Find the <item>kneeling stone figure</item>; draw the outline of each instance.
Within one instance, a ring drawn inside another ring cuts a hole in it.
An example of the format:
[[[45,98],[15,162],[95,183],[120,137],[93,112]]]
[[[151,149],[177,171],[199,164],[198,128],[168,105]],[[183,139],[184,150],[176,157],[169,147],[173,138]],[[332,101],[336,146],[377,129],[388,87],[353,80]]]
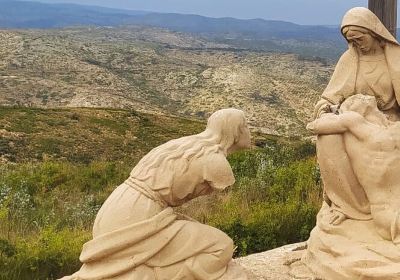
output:
[[[209,118],[206,130],[199,134],[185,137],[170,141],[154,149],[141,159],[131,172],[130,177],[113,191],[99,211],[95,220],[93,230],[93,239],[85,243],[79,259],[83,264],[79,271],[70,276],[66,276],[61,280],[94,280],[103,279],[126,280],[247,280],[245,272],[231,260],[234,250],[233,241],[223,232],[213,227],[190,220],[180,218],[171,207],[180,205],[196,197],[208,194],[215,190],[222,190],[233,184],[235,179],[226,157],[229,153],[250,147],[250,132],[243,112],[235,109],[224,109],[216,112]]]

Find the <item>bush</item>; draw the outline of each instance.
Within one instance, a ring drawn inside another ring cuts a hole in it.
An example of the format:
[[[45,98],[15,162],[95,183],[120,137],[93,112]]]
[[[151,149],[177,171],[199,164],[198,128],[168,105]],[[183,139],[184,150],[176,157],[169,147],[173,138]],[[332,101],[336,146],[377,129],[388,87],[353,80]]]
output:
[[[53,162],[15,164],[0,166],[0,279],[15,280],[55,279],[72,273],[78,269],[80,265],[78,257],[83,243],[89,239],[93,221],[101,205],[115,187],[126,179],[132,166],[118,162],[92,162],[88,164],[74,164],[67,162]],[[236,184],[228,190],[195,200],[177,210],[189,215],[202,222],[219,228],[231,236],[237,247],[236,256],[241,256],[270,249],[286,244],[305,240],[314,226],[317,212],[320,206],[321,196],[319,173],[314,157],[316,148],[309,143],[298,142],[294,143],[273,141],[267,143],[266,147],[236,154],[229,157],[236,179]]]
[[[236,257],[263,251],[287,244],[303,241],[308,238],[310,232],[314,226],[322,195],[320,187],[314,159],[304,159],[306,160],[295,161],[285,166],[275,166],[274,172],[269,168],[265,169],[263,164],[252,164],[252,171],[256,165],[255,177],[250,178],[246,176],[239,177],[237,187],[232,192],[227,201],[219,207],[213,210],[214,215],[210,216],[208,222],[222,230],[232,237],[238,247],[236,251]],[[266,162],[266,159],[259,158],[257,162]]]
[[[12,248],[12,254],[0,254],[0,279],[10,279],[27,280],[38,279],[42,280],[47,279],[57,279],[63,276],[71,274],[80,268],[80,264],[79,259],[79,255],[82,248],[82,244],[90,238],[90,235],[86,232],[65,229],[61,231],[57,231],[52,228],[45,228],[37,237],[30,239],[18,239],[14,245],[8,244],[8,248]],[[0,241],[0,250],[2,244]]]

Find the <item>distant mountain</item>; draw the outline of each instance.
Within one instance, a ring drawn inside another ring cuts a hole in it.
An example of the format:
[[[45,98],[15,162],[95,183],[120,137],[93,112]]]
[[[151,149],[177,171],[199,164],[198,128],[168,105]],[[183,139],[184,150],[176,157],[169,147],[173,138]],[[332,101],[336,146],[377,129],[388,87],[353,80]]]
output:
[[[136,25],[164,28],[177,32],[183,32],[202,37],[220,44],[226,44],[238,49],[245,49],[265,51],[298,53],[307,57],[322,57],[334,62],[346,46],[345,41],[341,38],[338,28],[323,26],[304,26],[288,22],[259,19],[244,20],[232,18],[213,18],[196,15],[192,15],[124,10],[72,4],[51,4],[27,1],[0,0],[0,28],[58,28],[87,25],[108,27]]]
[[[20,1],[0,0],[0,26],[8,28],[49,28],[62,27],[74,25],[98,25],[102,26],[111,25],[118,25],[128,18],[145,14],[145,12],[113,9],[93,6],[87,6],[72,4],[48,4],[36,2]]]
[[[332,29],[324,27],[313,27],[297,25],[289,22],[277,21],[269,21],[261,19],[243,20],[231,18],[212,18],[195,15],[189,15],[169,13],[155,13],[139,11],[113,9],[93,6],[88,6],[73,4],[51,4],[27,1],[0,0],[0,24],[2,27],[21,28],[45,28],[64,27],[74,25],[85,25],[90,24],[103,26],[112,25],[136,24],[167,28],[178,31],[196,33],[245,33],[249,35],[268,36],[292,36],[296,34],[300,31],[310,31],[311,36],[327,34],[324,32],[332,33]]]
[[[139,11],[113,9],[93,6],[88,6],[72,4],[49,4],[36,2],[20,1],[0,0],[0,26],[11,28],[47,28],[64,27],[74,25],[89,25],[110,26],[132,24],[143,25],[166,28],[176,31],[195,33],[220,34],[222,33],[235,35],[240,34],[246,37],[254,37],[261,38],[265,37],[294,38],[307,38],[312,39],[319,38],[323,39],[332,38],[337,36],[337,30],[328,27],[318,26],[304,26],[282,21],[275,21],[259,19],[243,20],[232,18],[212,18],[196,15],[189,15],[169,13],[155,13]]]
[[[185,32],[219,44],[227,45],[233,48],[238,49],[261,51],[268,51],[299,54],[307,58],[323,58],[332,63],[336,62],[341,53],[347,48],[346,43],[339,31],[339,26],[308,26],[295,24],[290,22],[259,19],[244,20],[232,18],[213,18],[197,15],[166,13],[159,13],[144,11],[125,10],[74,4],[52,4],[29,1],[5,0],[0,0],[0,28],[37,28],[42,29],[92,25],[90,26],[112,27],[133,25],[138,26],[147,26],[168,29],[175,32]]]

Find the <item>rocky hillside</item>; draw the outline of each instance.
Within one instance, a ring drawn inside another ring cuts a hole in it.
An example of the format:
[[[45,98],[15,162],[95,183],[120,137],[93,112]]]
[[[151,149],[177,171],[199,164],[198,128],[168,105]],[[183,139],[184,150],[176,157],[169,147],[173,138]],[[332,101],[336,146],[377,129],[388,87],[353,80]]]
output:
[[[310,56],[319,56],[332,62],[336,61],[347,45],[340,34],[338,26],[322,26],[300,25],[284,21],[259,19],[238,19],[229,17],[215,18],[189,14],[169,13],[161,13],[108,8],[102,7],[63,3],[55,3],[51,4],[33,1],[0,0],[0,28],[63,28],[73,26],[103,26],[114,27],[130,25],[164,28],[173,31],[194,34],[218,43],[227,43],[238,48],[261,51],[287,52]]]
[[[245,110],[252,126],[265,133],[287,135],[304,134],[304,125],[309,120],[313,106],[326,84],[333,68],[322,61],[306,59],[293,54],[284,54],[248,51],[234,48],[227,44],[213,43],[200,38],[156,28],[134,27],[115,28],[97,27],[78,28],[47,30],[0,31],[0,105],[13,106],[17,105],[39,107],[94,107],[133,108],[140,111],[205,119],[211,112],[221,108],[231,106]]]

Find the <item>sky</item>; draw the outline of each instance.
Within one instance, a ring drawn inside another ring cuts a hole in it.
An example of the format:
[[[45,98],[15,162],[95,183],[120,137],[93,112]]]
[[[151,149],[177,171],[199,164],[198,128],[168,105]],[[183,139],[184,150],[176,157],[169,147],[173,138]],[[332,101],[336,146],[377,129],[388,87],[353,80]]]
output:
[[[287,21],[299,24],[312,25],[338,25],[341,21],[342,17],[347,10],[353,7],[360,6],[368,7],[368,0],[39,0],[37,1],[49,3],[72,3],[124,9],[160,12],[169,12],[202,15],[212,17],[233,17],[242,19],[261,18],[271,20],[280,20]],[[400,11],[397,12],[400,16]]]

